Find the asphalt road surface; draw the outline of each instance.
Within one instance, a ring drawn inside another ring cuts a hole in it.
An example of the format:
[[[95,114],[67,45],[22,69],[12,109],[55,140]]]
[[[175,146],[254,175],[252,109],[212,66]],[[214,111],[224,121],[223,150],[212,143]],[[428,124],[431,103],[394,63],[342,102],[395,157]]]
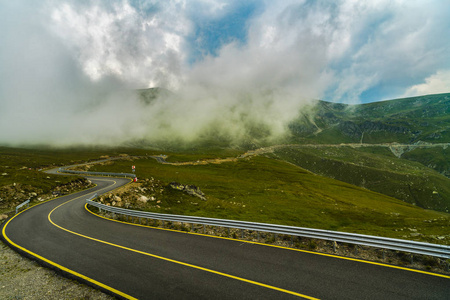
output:
[[[247,242],[126,224],[101,218],[86,210],[84,200],[96,192],[101,194],[128,183],[128,178],[88,178],[98,185],[94,188],[78,193],[61,197],[28,209],[4,224],[1,233],[7,243],[20,252],[68,275],[124,298],[153,299],[292,299],[297,298],[316,299],[450,299],[450,277],[394,268],[377,264],[361,262],[330,256],[255,244]]]

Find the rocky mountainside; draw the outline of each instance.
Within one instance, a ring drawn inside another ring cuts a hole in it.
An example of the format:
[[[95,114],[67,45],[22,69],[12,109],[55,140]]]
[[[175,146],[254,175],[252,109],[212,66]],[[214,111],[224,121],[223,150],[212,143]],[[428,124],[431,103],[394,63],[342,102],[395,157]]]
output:
[[[390,143],[394,142],[411,144],[419,142],[442,143],[450,142],[450,93],[391,100],[357,105],[350,105],[317,101],[296,120],[289,125],[290,129],[296,141],[307,140],[322,143]]]

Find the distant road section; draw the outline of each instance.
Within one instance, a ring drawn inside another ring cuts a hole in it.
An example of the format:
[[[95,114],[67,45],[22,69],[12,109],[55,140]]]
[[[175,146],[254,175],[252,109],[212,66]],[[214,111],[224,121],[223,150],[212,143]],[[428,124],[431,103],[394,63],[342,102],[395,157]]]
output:
[[[120,297],[128,299],[335,299],[450,299],[450,277],[390,267],[327,255],[254,244],[247,242],[126,224],[100,218],[85,209],[85,199],[96,193],[101,194],[128,183],[130,179],[89,177],[97,186],[92,189],[58,198],[31,208],[11,219],[1,228],[2,238],[12,247],[27,256],[38,260],[42,263]]]

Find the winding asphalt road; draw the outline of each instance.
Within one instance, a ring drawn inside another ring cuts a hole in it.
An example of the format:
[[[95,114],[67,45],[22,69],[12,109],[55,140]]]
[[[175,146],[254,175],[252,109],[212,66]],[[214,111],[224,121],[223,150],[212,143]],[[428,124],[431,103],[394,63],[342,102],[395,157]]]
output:
[[[97,184],[95,188],[74,194],[61,197],[26,210],[4,224],[1,231],[3,239],[12,247],[26,256],[36,259],[45,265],[117,296],[129,299],[291,299],[297,298],[317,299],[450,299],[450,276],[429,273],[392,267],[333,256],[261,245],[247,242],[126,224],[101,218],[86,210],[84,200],[96,192],[101,194],[128,183],[130,179],[90,177],[90,180]]]

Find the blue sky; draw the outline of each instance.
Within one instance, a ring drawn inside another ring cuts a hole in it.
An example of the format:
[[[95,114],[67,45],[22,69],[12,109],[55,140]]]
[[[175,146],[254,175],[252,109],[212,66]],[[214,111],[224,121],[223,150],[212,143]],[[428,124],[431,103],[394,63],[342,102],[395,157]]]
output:
[[[185,84],[209,84],[214,87],[207,70],[221,68],[218,81],[236,80],[252,86],[263,86],[268,89],[285,89],[297,92],[302,96],[351,103],[367,102],[399,97],[450,91],[450,38],[450,2],[442,0],[426,1],[353,1],[349,0],[331,1],[262,1],[206,0],[184,1],[177,0],[161,1],[129,0],[103,1],[49,0],[39,4],[24,0],[15,5],[3,2],[1,11],[6,15],[11,15],[9,11],[22,9],[25,22],[34,25],[21,31],[23,37],[36,33],[36,24],[40,29],[42,38],[63,44],[67,56],[81,65],[83,73],[93,80],[114,76],[128,85],[138,87],[162,86],[176,91]],[[234,84],[225,82],[217,88]],[[34,15],[31,21],[26,14]]]
[[[328,14],[322,26],[329,26],[333,34],[348,33],[350,41],[341,56],[329,60],[324,69],[341,76],[355,70],[354,76],[377,76],[369,83],[362,82],[362,87],[357,84],[347,90],[340,91],[339,76],[317,97],[344,102],[368,102],[412,95],[419,95],[421,90],[425,93],[450,92],[450,79],[448,73],[450,66],[450,43],[447,37],[450,30],[450,6],[447,1],[413,2],[412,6],[405,2],[391,3],[380,1],[378,5],[359,5],[354,5],[347,24],[341,21],[345,1],[328,2],[318,1],[292,1],[289,5],[285,5],[284,9],[298,12],[297,17],[287,17],[286,11],[276,16],[279,20],[285,17],[295,29],[296,20],[306,19],[318,10]],[[269,9],[263,1],[253,1],[251,2],[230,2],[221,14],[211,16],[197,11],[192,12],[191,18],[194,24],[194,29],[187,38],[189,52],[188,63],[193,65],[208,56],[218,57],[222,47],[234,42],[238,47],[245,48],[247,43],[253,20],[263,18],[264,10]],[[444,77],[437,82],[436,75],[439,71]],[[436,78],[430,85],[427,89],[427,81],[431,78]],[[358,58],[361,52],[370,52],[365,56]],[[298,44],[298,51],[301,56],[302,45]],[[308,28],[312,24],[301,24]],[[341,28],[346,26],[356,26],[353,28]],[[367,66],[362,66],[365,58]],[[412,15],[408,19],[409,9]],[[425,65],[416,68],[417,64]],[[359,67],[361,73],[356,72]],[[318,43],[325,42],[319,39]],[[412,38],[407,40],[404,36]]]
[[[244,136],[246,123],[268,125],[274,136],[285,131],[286,124],[298,115],[311,98],[354,104],[421,95],[450,92],[450,2],[446,0],[419,1],[415,0],[340,0],[334,1],[290,0],[280,1],[260,0],[248,1],[226,0],[41,0],[0,1],[0,123],[0,128],[9,128],[12,123],[17,124],[15,131],[0,131],[0,141],[39,141],[50,138],[53,143],[69,143],[73,140],[108,143],[120,136],[122,140],[167,134],[178,135],[184,139],[202,132],[213,124],[224,124],[231,136]],[[144,108],[133,98],[124,97],[120,91],[161,86],[183,96],[183,105],[169,101]],[[102,124],[114,124],[113,128],[107,127],[97,135],[84,135],[92,125],[99,126],[98,120],[103,120]],[[84,130],[78,130],[81,117]],[[57,128],[49,120],[59,121]],[[129,119],[138,120],[131,125]]]

